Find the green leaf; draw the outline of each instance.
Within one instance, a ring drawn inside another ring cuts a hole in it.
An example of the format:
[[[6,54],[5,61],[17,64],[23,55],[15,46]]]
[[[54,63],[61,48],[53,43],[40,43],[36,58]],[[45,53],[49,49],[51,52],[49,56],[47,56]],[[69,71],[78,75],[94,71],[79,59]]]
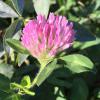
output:
[[[88,89],[87,85],[83,79],[79,78],[75,78],[73,81],[73,86],[72,87],[70,100],[87,100],[88,96]]]
[[[49,84],[50,83],[54,85],[62,87],[69,88],[72,86],[72,83],[67,81],[68,80],[62,80],[58,78],[60,77],[53,77],[55,76],[51,77],[49,80]],[[61,78],[63,78],[62,76]]]
[[[11,0],[14,7],[19,15],[22,15],[24,7],[24,0]]]
[[[29,13],[33,13],[34,12],[33,1],[31,0],[25,0],[25,5],[24,9],[27,14]]]
[[[7,93],[3,91],[0,90],[0,100],[5,100],[5,98],[9,96],[9,93]]]
[[[17,31],[19,31],[19,30],[21,27],[23,23],[21,19],[19,19],[15,21],[7,28],[5,35],[5,38],[12,38],[14,36]]]
[[[96,89],[95,87],[94,94],[94,95],[97,100],[99,100],[100,98],[100,88],[98,86]],[[99,99],[97,99],[97,98],[98,98]]]
[[[50,0],[50,4],[53,5],[51,4],[56,4],[56,0]]]
[[[61,89],[57,87],[54,88],[54,93],[56,96],[56,100],[67,100],[67,99],[64,94],[63,92],[65,91],[61,91]]]
[[[36,86],[40,86],[44,81],[48,76],[49,78],[49,76],[54,70],[55,68],[56,70],[56,65],[57,61],[55,60],[49,64],[41,71],[39,71],[36,77],[37,78],[35,78],[33,83],[36,82],[34,83],[38,85]],[[40,68],[40,70],[41,70],[41,69]]]
[[[47,97],[47,100],[66,100],[70,100],[68,99],[67,98],[65,94],[65,89],[62,87],[63,88],[59,87],[56,86],[55,88],[55,86],[50,84],[47,82],[45,82],[41,87],[40,85],[40,89],[41,90],[37,91],[37,95],[32,98],[34,100],[46,100]]]
[[[21,66],[23,62],[27,59],[29,55],[27,54],[23,54],[19,53],[18,56],[18,66]]]
[[[69,88],[72,86],[72,83],[67,80],[67,78],[69,78],[72,74],[66,67],[65,69],[62,65],[62,68],[60,68],[54,71],[48,79],[47,81],[52,84],[56,86],[64,87]]]
[[[74,54],[66,56],[59,58],[63,60],[68,64],[66,65],[64,66],[68,68],[74,73],[78,73],[92,70],[94,65],[93,64],[91,60],[85,56],[78,54]]]
[[[20,95],[18,94],[12,93],[8,93],[1,91],[0,92],[0,100],[22,100]]]
[[[8,95],[5,99],[6,100],[22,100],[20,95],[18,94],[10,94],[12,95]]]
[[[89,15],[90,18],[95,21],[95,20],[99,20],[100,18],[100,11],[98,10],[96,11],[95,11]]]
[[[100,91],[99,89],[97,96],[97,98],[100,98]]]
[[[50,0],[33,0],[35,10],[37,14],[41,14],[46,16],[44,17],[47,17],[49,10],[50,4]]]
[[[63,0],[58,0],[58,3],[61,7],[65,2]]]
[[[99,38],[95,38],[97,39],[93,41],[81,42],[76,42],[78,41],[74,42],[74,43],[73,47],[76,48],[78,48],[82,50],[96,45],[100,44],[100,39]]]
[[[49,77],[52,72],[56,69],[56,65],[57,61],[56,60],[52,62],[46,66],[40,74],[36,83],[38,86],[43,83],[44,80]]]
[[[29,76],[24,76],[22,80],[21,79],[21,84],[23,87],[30,88],[31,84],[31,81]]]
[[[11,38],[7,39],[6,40],[7,44],[15,50],[16,52],[25,54],[29,54],[27,50],[25,50],[27,49],[23,47],[20,41],[13,39],[9,39]]]
[[[13,39],[20,40],[21,34],[22,36],[22,31],[18,29],[16,33],[14,34]],[[9,38],[10,38],[10,37],[9,36]]]
[[[9,53],[10,49],[7,45],[6,43],[6,39],[11,38],[14,36],[15,39],[15,34],[16,35],[19,34],[15,32],[18,32],[21,27],[23,22],[21,22],[23,21],[19,19],[15,21],[7,28],[7,29],[5,33],[4,37],[3,41],[4,39],[4,46],[5,50]],[[18,35],[16,38],[17,39],[18,39]]]
[[[0,90],[4,91],[5,92],[9,92],[10,88],[10,80],[6,77],[4,75],[0,74]]]
[[[0,0],[0,17],[5,18],[14,17],[18,17],[17,13],[9,6],[7,4]]]
[[[71,7],[71,6],[75,5],[76,1],[75,3],[75,0],[67,0],[66,4],[66,8],[68,11]]]
[[[100,6],[100,0],[95,0],[96,5],[95,6],[95,10],[97,10]]]
[[[61,97],[57,97],[56,100],[68,100],[65,98]]]
[[[14,69],[12,65],[2,63],[1,65],[0,63],[0,73],[4,75],[10,79],[10,77],[11,79],[14,73]]]

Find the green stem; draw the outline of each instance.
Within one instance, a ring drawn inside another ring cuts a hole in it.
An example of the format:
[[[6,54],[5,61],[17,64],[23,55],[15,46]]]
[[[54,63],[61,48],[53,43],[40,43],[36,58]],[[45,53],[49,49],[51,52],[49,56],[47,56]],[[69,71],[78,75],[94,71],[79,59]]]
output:
[[[41,66],[38,73],[32,82],[31,87],[34,87],[36,84],[42,71],[43,71],[46,65],[41,65]]]

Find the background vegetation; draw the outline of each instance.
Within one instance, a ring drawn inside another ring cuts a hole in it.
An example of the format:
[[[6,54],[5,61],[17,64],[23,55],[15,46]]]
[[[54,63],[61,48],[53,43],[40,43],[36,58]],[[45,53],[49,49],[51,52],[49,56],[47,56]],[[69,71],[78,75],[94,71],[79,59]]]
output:
[[[100,0],[0,0],[0,100],[55,100],[100,100]],[[38,13],[44,14],[42,15],[48,16],[49,11],[50,12],[54,12],[56,14],[66,16],[68,20],[72,21],[74,24],[74,28],[76,32],[76,39],[72,47],[66,51],[61,55],[67,55],[56,61],[58,62],[55,61],[48,65],[46,69],[42,72],[40,76],[37,84],[41,86],[37,87],[36,87],[29,90],[28,87],[31,83],[31,80],[33,80],[40,66],[37,60],[28,54],[27,55],[26,49],[21,46],[20,43],[20,38],[22,33],[21,31],[24,26],[30,18],[31,19],[35,18]],[[25,87],[24,89],[23,91],[23,87]],[[50,73],[45,73],[48,72]],[[34,94],[35,91],[35,96]]]

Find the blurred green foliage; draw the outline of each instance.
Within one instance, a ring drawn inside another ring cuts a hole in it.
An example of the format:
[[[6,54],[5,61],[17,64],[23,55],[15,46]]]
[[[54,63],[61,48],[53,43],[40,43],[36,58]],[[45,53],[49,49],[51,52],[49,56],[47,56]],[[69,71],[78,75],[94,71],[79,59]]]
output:
[[[100,0],[0,0],[0,100],[56,100],[99,100],[100,98]],[[61,58],[57,59],[57,61],[54,61],[47,65],[47,66],[40,74],[37,81],[37,85],[40,87],[35,86],[34,88],[30,88],[31,86],[32,81],[36,75],[40,66],[39,62],[29,54],[25,48],[20,44],[20,38],[22,33],[21,31],[29,19],[31,19],[35,18],[37,14],[42,14],[46,16],[47,17],[50,12],[54,12],[55,14],[60,15],[66,16],[68,20],[72,21],[74,24],[74,28],[76,32],[76,39],[72,47],[63,53],[61,54]]]

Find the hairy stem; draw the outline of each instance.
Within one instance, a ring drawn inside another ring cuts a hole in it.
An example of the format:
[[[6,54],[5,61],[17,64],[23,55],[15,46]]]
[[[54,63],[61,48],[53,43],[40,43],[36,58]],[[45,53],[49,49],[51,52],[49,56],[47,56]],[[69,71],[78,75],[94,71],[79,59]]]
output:
[[[34,87],[36,84],[42,71],[43,71],[46,65],[41,65],[41,66],[38,73],[32,82],[31,87]]]

